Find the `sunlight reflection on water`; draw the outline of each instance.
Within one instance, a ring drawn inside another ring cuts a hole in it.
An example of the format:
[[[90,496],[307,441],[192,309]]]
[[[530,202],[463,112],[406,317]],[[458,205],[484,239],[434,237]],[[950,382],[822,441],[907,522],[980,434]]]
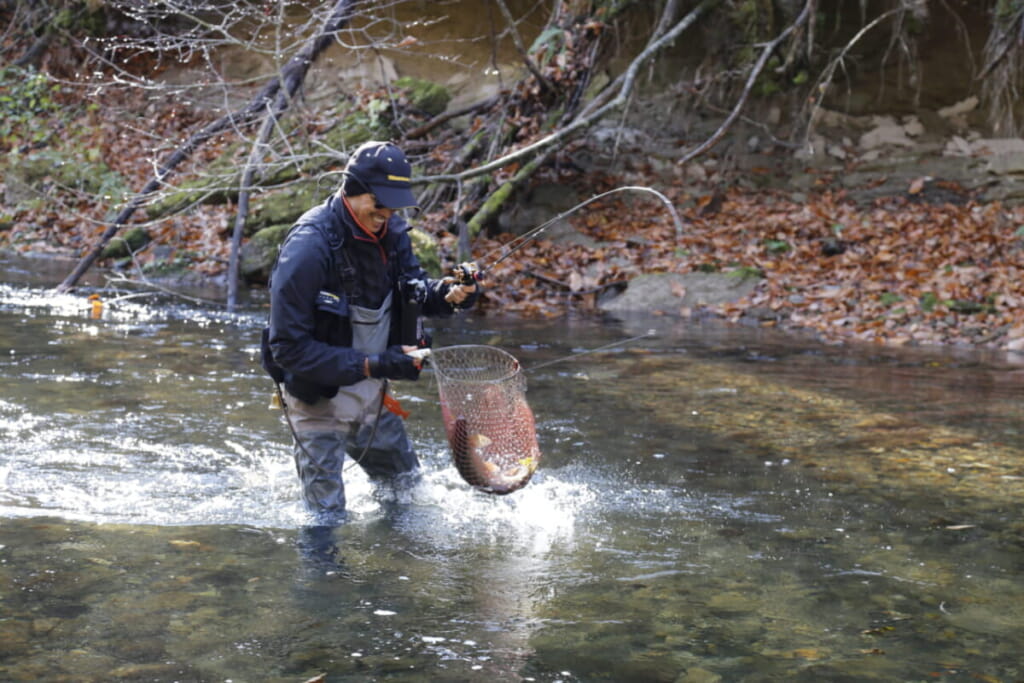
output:
[[[23,647],[15,662],[49,671],[112,670],[120,661],[176,663],[166,680],[258,680],[269,671],[288,680],[326,670],[333,677],[420,680],[442,670],[453,680],[687,680],[688,670],[712,680],[916,680],[941,657],[960,658],[979,676],[1015,681],[1019,676],[1020,620],[1005,616],[1021,605],[1019,525],[1004,511],[937,496],[897,470],[878,470],[878,479],[850,480],[855,465],[872,464],[901,413],[848,430],[828,431],[821,403],[800,422],[783,422],[787,382],[800,378],[847,413],[860,413],[891,368],[857,356],[843,373],[819,352],[793,358],[782,350],[724,359],[716,349],[697,359],[699,343],[734,349],[732,339],[670,342],[677,346],[630,356],[591,357],[586,378],[568,370],[530,375],[530,395],[544,458],[531,484],[509,496],[489,496],[466,486],[450,463],[434,383],[418,381],[401,400],[413,409],[409,427],[424,467],[420,484],[399,492],[376,486],[355,466],[345,472],[350,519],[328,533],[339,551],[328,568],[307,562],[309,518],[301,506],[287,429],[267,405],[270,384],[257,365],[254,342],[263,314],[228,316],[177,306],[161,309],[127,301],[92,321],[83,299],[0,286],[0,341],[15,353],[0,355],[5,390],[0,405],[0,516],[8,518],[0,547],[0,573],[12,619],[0,620],[4,647]],[[489,322],[467,322],[451,336],[510,347],[530,365],[577,346],[570,326],[540,332],[518,321],[502,331]],[[914,361],[906,374],[929,381],[928,392],[904,394],[884,383],[884,405],[932,405],[943,423],[959,414],[928,394],[952,379]],[[974,436],[951,453],[983,462],[989,453]],[[978,415],[990,420],[990,395],[976,391]],[[904,443],[913,447],[928,435],[919,425]],[[124,632],[125,619],[138,619],[140,634]],[[1017,401],[1020,389],[995,396]],[[815,436],[804,446],[792,433]],[[958,385],[977,371],[955,375]]]

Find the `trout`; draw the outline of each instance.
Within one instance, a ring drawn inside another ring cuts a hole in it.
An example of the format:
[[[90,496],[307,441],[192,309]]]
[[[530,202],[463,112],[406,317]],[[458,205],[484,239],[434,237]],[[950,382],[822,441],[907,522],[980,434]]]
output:
[[[451,441],[453,459],[456,469],[465,481],[479,490],[500,495],[508,494],[521,488],[529,482],[538,463],[539,451],[527,455],[503,469],[500,465],[486,459],[487,449],[493,443],[492,439],[481,433],[468,433],[466,419],[458,418],[454,423]]]

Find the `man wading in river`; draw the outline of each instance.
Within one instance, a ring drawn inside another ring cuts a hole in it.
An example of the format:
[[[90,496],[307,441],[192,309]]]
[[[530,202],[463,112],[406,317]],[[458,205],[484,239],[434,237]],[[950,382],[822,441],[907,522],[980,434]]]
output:
[[[271,311],[263,362],[279,384],[295,442],[294,456],[306,503],[322,524],[341,520],[346,505],[342,472],[346,453],[357,461],[372,479],[406,485],[415,480],[420,465],[399,416],[388,409],[386,380],[417,380],[421,363],[407,353],[429,343],[417,329],[418,315],[445,316],[471,305],[478,298],[477,286],[428,278],[412,251],[406,220],[395,211],[417,205],[410,183],[411,167],[402,151],[391,143],[367,142],[355,150],[345,168],[341,187],[323,203],[307,211],[289,231],[271,276]]]

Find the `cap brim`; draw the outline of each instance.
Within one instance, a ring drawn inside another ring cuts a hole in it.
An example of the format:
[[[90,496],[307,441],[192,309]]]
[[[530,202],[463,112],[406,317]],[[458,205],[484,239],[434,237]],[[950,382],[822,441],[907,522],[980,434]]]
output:
[[[418,203],[410,188],[400,188],[383,185],[371,185],[371,189],[377,202],[386,208],[394,210],[408,208],[417,207]]]

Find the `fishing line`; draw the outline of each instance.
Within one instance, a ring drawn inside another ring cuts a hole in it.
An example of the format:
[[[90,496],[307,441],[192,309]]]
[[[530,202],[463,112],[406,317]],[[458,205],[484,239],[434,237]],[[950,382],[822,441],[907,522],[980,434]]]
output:
[[[566,356],[558,358],[535,365],[528,368],[523,368],[523,372],[530,372],[562,362],[573,360],[581,356],[605,350],[651,337],[655,336],[656,332],[653,328],[644,333],[630,338],[617,341],[594,348],[572,353]],[[425,364],[431,357],[431,349],[419,349],[411,355]]]
[[[594,348],[572,353],[566,356],[538,364],[524,370],[526,372],[533,372],[539,369],[562,362],[574,360],[578,357],[644,339],[655,335],[655,330],[651,329],[644,333],[630,338],[614,342]]]

